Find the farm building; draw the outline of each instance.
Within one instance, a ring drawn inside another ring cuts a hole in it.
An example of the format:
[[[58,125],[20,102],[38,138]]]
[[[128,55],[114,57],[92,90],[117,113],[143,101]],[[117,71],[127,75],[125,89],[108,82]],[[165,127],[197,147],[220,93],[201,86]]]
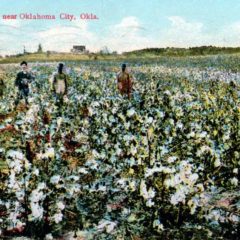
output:
[[[71,50],[72,53],[86,53],[86,46],[82,45],[74,45],[72,49]]]

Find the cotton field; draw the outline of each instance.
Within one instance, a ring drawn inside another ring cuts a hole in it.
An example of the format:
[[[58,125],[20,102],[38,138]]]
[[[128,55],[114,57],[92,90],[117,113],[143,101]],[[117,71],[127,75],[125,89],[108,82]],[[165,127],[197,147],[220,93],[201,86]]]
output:
[[[19,65],[1,65],[5,75],[4,81],[6,86],[0,102],[0,234],[4,237],[26,236],[35,239],[140,239],[238,239],[240,220],[239,166],[240,158],[240,73],[216,66],[205,67],[188,64],[188,67],[179,65],[177,61],[173,63],[162,65],[156,62],[144,62],[138,61],[126,63],[133,80],[133,93],[131,99],[120,95],[117,88],[116,75],[121,66],[121,62],[65,62],[65,71],[69,76],[69,88],[62,107],[57,106],[51,89],[52,77],[58,63],[28,63],[36,77],[32,83],[28,106],[22,101],[15,110],[14,102],[17,92],[14,82]]]

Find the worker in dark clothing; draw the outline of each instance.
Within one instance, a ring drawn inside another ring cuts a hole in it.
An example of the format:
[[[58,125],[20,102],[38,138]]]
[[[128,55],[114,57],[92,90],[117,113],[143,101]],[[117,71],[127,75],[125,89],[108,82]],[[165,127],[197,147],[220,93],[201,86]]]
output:
[[[20,100],[24,98],[25,100],[26,105],[28,105],[29,86],[29,84],[36,78],[28,71],[28,67],[27,62],[23,61],[20,65],[22,69],[17,75],[15,82],[15,86],[18,87],[18,94],[17,98],[15,102],[16,108]]]
[[[0,77],[0,98],[2,98],[4,94],[5,84],[3,80],[4,79]]]

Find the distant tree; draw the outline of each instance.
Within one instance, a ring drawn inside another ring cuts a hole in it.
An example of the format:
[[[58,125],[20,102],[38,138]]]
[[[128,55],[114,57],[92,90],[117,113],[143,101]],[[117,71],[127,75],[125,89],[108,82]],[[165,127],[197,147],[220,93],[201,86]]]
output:
[[[39,43],[37,53],[42,53],[43,52],[42,47],[41,43],[40,45]]]
[[[49,57],[51,53],[50,51],[47,51],[46,55],[48,56],[46,57]]]
[[[111,53],[111,52],[107,46],[104,46],[100,51],[99,53],[102,55],[107,55]]]

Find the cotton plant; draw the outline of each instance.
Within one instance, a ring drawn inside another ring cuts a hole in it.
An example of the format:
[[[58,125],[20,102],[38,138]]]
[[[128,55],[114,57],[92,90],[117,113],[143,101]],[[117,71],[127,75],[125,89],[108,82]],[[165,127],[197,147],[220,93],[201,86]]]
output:
[[[78,183],[79,177],[74,175],[67,177],[58,175],[46,176],[44,172],[46,168],[39,165],[38,167],[30,164],[21,151],[9,150],[7,154],[8,165],[10,170],[10,174],[8,179],[5,184],[8,190],[6,194],[13,197],[9,200],[1,201],[1,205],[5,207],[9,217],[3,222],[2,228],[6,230],[19,229],[21,224],[22,231],[30,227],[34,229],[34,225],[38,224],[42,222],[49,225],[54,232],[54,226],[62,224],[64,217],[63,213],[65,209],[66,202],[73,201],[76,195],[80,191],[81,187]],[[50,161],[54,161],[52,158],[53,156],[51,151],[45,153],[44,158]],[[51,174],[51,170],[48,169],[48,174]],[[50,167],[50,163],[48,167]]]

